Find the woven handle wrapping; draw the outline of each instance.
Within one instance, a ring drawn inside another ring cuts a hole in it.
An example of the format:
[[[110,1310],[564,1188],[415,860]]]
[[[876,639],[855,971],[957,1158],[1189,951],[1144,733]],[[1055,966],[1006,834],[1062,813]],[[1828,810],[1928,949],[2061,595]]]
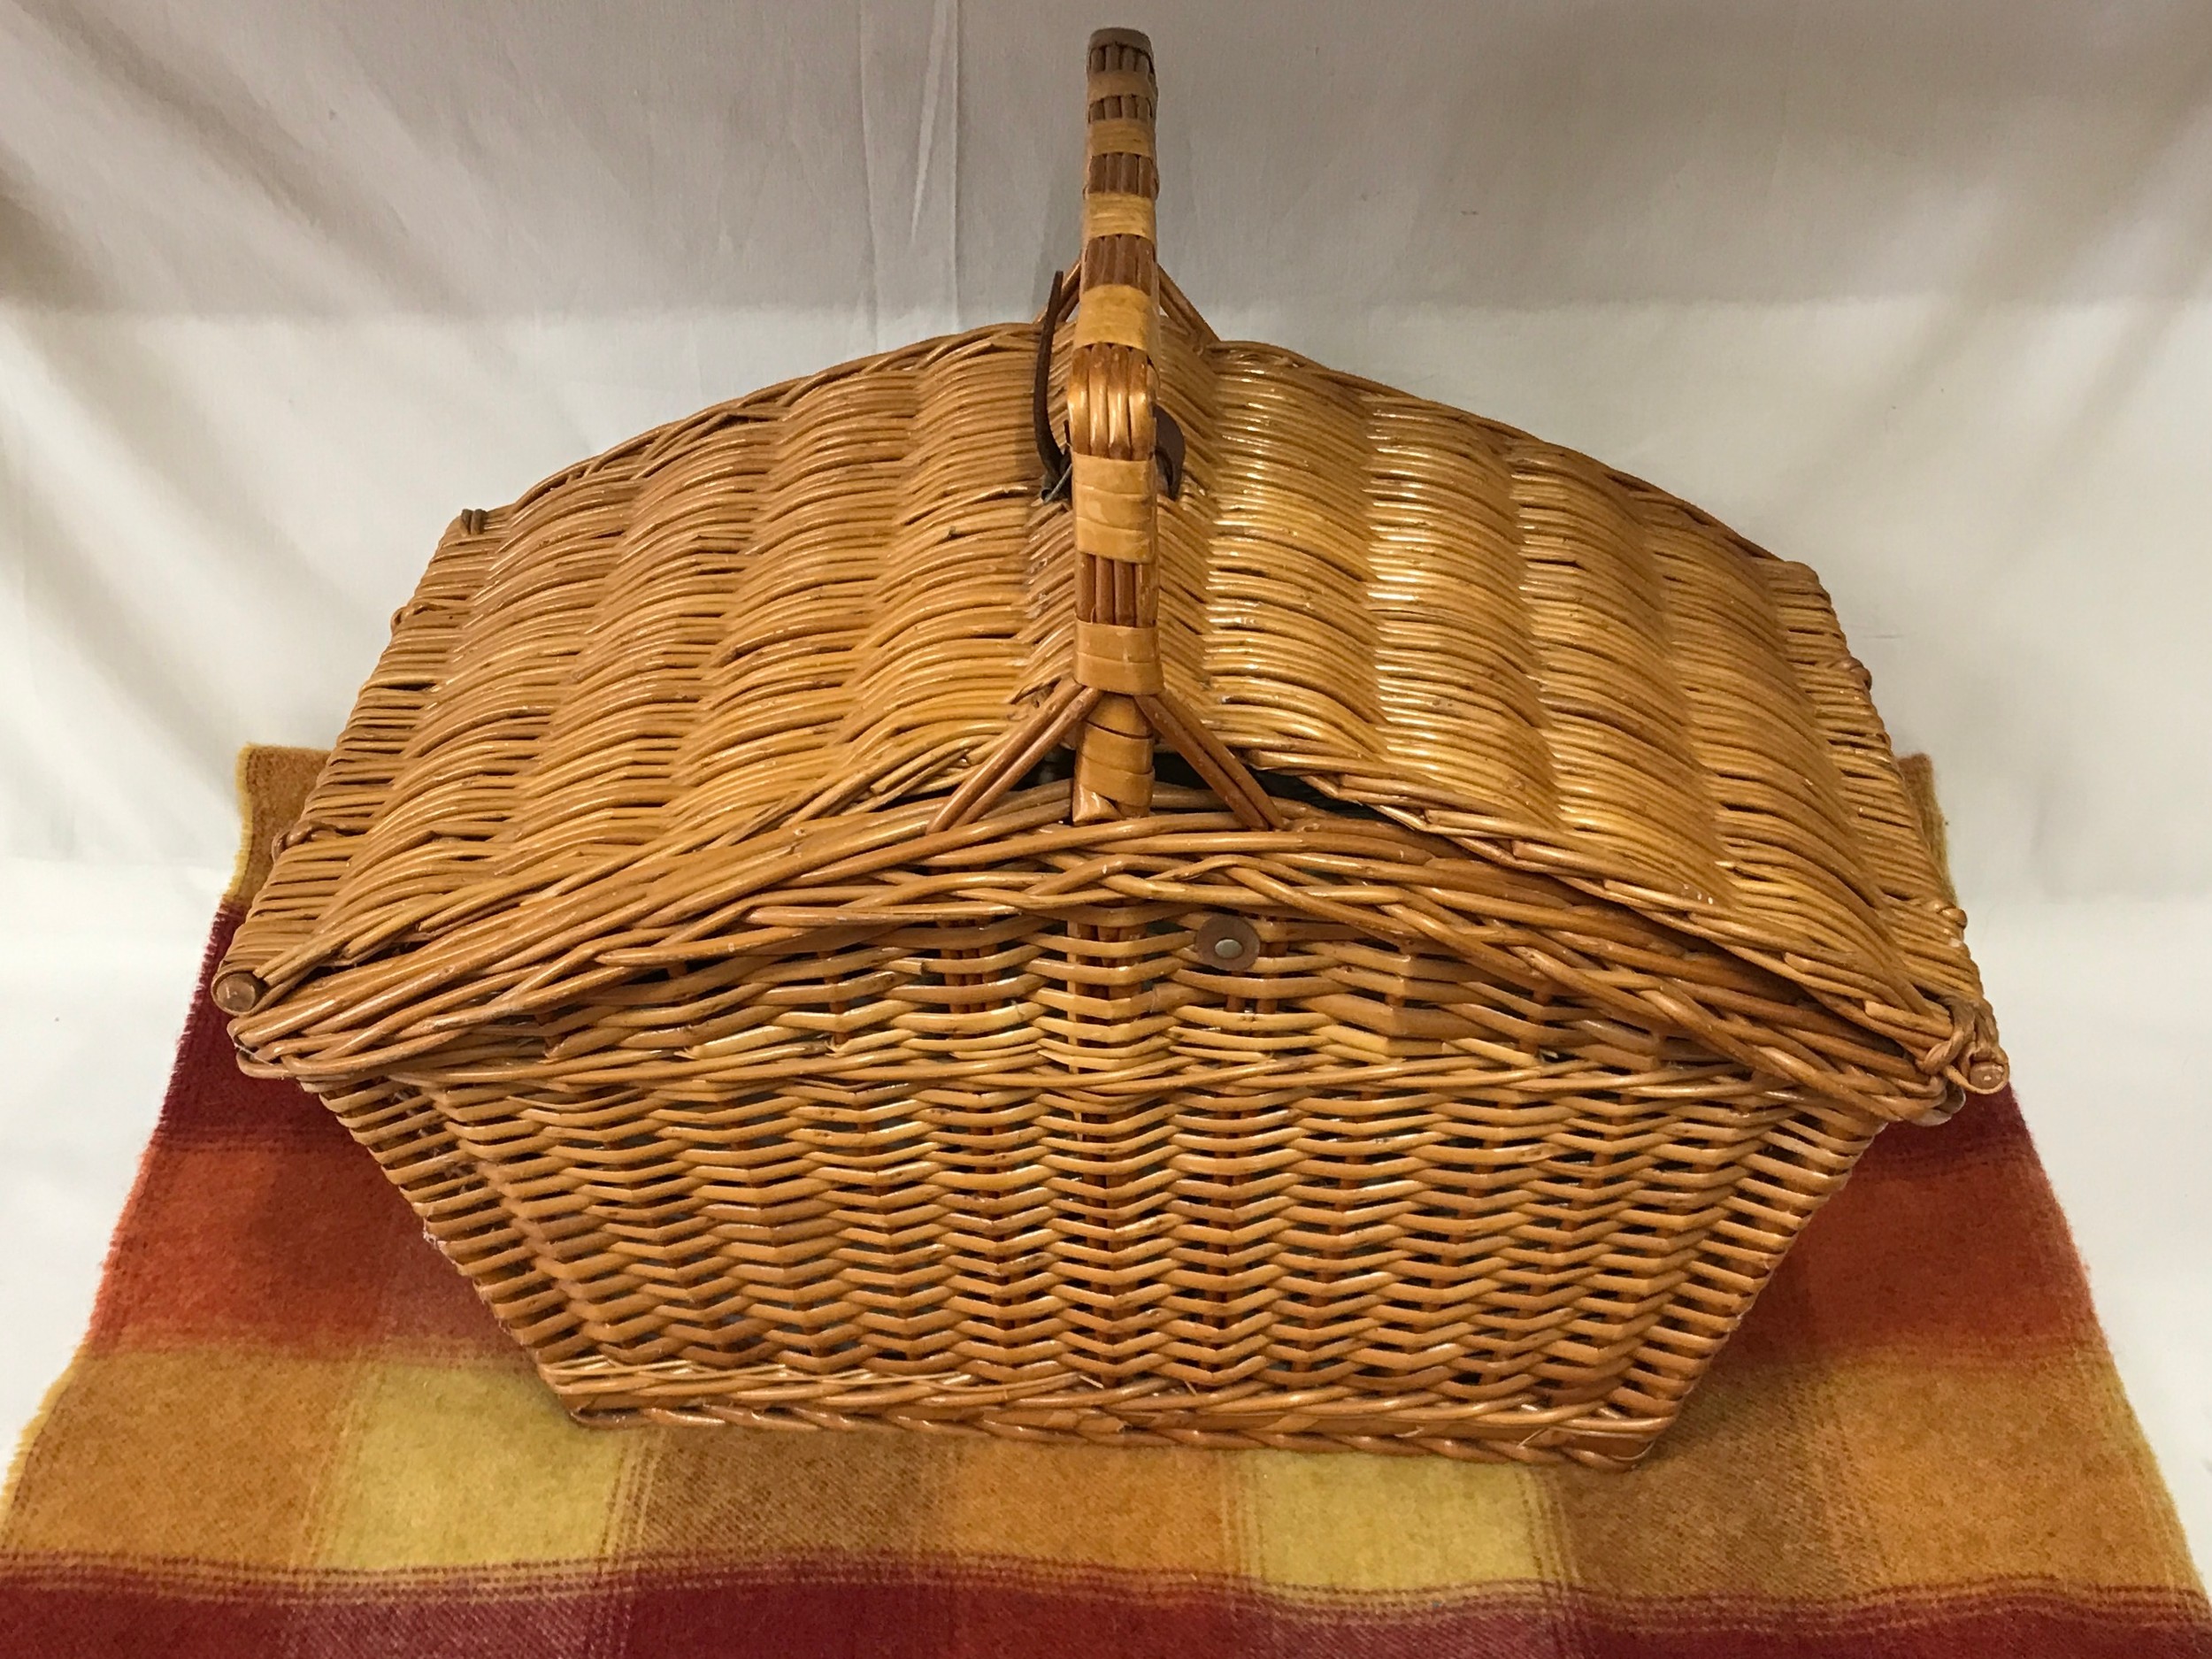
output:
[[[1150,42],[1139,32],[1112,28],[1094,34],[1088,45],[1084,238],[1067,394],[1071,503],[1077,557],[1074,680],[1099,693],[1078,738],[1072,812],[1079,821],[1143,815],[1149,808],[1153,780],[1151,726],[1135,701],[1163,691],[1156,629],[1155,411],[1159,280],[1154,219],[1159,178],[1155,156],[1156,93]]]

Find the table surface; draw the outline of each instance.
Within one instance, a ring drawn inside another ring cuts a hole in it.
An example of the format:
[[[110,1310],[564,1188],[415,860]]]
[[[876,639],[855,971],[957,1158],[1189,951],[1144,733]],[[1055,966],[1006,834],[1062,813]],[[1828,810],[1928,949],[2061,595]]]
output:
[[[2073,1229],[2126,1390],[2167,1478],[2200,1571],[2212,1566],[2212,1214],[2202,1171],[2212,1161],[2212,1069],[2200,1056],[2212,995],[2212,899],[2158,903],[2132,901],[1987,903],[1976,908],[1970,936],[2001,1022],[2023,1106]],[[0,954],[0,1213],[10,1244],[0,1267],[0,1434],[12,1445],[68,1361],[88,1318],[107,1244],[153,1123],[224,871],[0,860],[0,911],[12,918]]]

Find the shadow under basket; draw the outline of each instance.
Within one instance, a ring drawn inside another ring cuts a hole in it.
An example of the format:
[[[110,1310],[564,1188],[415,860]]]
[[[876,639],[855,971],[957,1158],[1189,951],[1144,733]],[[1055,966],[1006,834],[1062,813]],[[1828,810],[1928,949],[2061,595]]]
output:
[[[925,342],[752,395],[649,433],[449,529],[225,961],[214,989],[249,1070],[293,1078],[327,1102],[570,1409],[588,1419],[977,1430],[1016,1437],[1630,1462],[1669,1422],[1798,1233],[1886,1123],[1939,1120],[2006,1071],[1934,841],[1816,580],[1656,488],[1520,432],[1211,332],[1156,264],[1153,58],[1142,35],[1106,30],[1089,44],[1083,249],[1040,318]]]

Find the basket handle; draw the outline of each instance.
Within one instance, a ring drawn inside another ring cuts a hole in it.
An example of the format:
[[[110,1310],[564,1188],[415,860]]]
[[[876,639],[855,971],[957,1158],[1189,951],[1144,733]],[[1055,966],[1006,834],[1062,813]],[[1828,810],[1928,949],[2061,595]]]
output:
[[[1033,428],[1043,481],[1041,495],[1046,501],[1066,501],[1071,488],[1071,458],[1059,446],[1049,411],[1050,371],[1058,329],[1079,293],[1079,273],[1056,271],[1052,275],[1047,302],[1040,321],[1033,377]],[[1179,497],[1186,452],[1185,436],[1168,410],[1156,403],[1154,409],[1156,470],[1161,488],[1171,501]]]
[[[1064,741],[1076,749],[1070,812],[1078,823],[1145,816],[1151,807],[1154,737],[1170,743],[1240,820],[1255,830],[1280,827],[1283,815],[1236,757],[1165,687],[1158,645],[1157,488],[1174,494],[1182,480],[1183,436],[1156,407],[1160,285],[1154,214],[1159,180],[1155,150],[1156,90],[1149,39],[1133,29],[1102,29],[1090,36],[1087,57],[1084,238],[1080,265],[1070,284],[1078,305],[1068,360],[1066,485],[1074,518],[1075,612],[1071,672],[964,777],[931,822],[934,831],[970,822],[988,810],[1031,767]],[[1068,298],[1057,281],[1041,323],[1034,419],[1049,497],[1057,494],[1060,457],[1044,402],[1053,334]]]
[[[1078,822],[1142,816],[1148,810],[1153,781],[1151,728],[1133,701],[1164,690],[1157,641],[1155,371],[1159,311],[1155,206],[1158,188],[1155,136],[1157,92],[1149,40],[1133,30],[1107,29],[1093,34],[1088,43],[1083,243],[1066,401],[1077,570],[1073,679],[1101,694],[1084,722],[1076,747],[1073,814]]]

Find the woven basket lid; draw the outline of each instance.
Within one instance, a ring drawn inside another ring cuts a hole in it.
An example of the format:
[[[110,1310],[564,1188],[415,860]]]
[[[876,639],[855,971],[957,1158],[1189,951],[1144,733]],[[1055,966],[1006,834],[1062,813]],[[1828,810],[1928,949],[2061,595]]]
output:
[[[1150,361],[1144,388],[1183,438],[1176,491],[1150,503],[1147,639],[1163,692],[1266,790],[1378,814],[1438,838],[1440,850],[1538,873],[1758,964],[1958,1091],[2001,1087],[2006,1066],[1946,879],[1827,596],[1806,566],[1776,558],[1664,491],[1507,426],[1328,369],[1279,347],[1219,340],[1164,276],[1142,319],[1107,317],[1099,281],[1046,343],[1048,449],[1066,432],[1071,359],[1119,326]],[[460,983],[473,929],[521,904],[563,918],[565,949],[611,949],[639,918],[594,905],[595,884],[649,866],[663,903],[711,910],[691,863],[748,841],[789,864],[810,821],[949,795],[995,762],[1078,672],[1078,511],[1043,495],[1034,400],[1041,337],[1049,315],[921,343],[759,392],[641,435],[449,530],[264,897],[225,964],[225,1002],[265,1041],[303,1009],[394,995],[377,962],[439,946]],[[1116,211],[1106,240],[1133,241],[1134,211]]]

